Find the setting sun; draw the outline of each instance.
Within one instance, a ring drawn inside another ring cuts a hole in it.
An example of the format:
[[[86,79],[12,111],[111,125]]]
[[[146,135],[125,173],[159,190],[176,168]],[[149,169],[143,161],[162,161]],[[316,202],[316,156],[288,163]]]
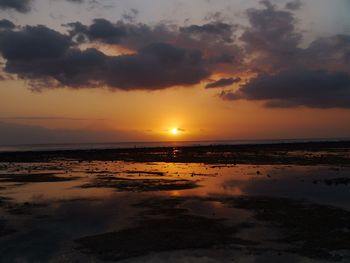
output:
[[[171,130],[171,134],[176,135],[177,135],[179,131],[178,128],[172,128]]]

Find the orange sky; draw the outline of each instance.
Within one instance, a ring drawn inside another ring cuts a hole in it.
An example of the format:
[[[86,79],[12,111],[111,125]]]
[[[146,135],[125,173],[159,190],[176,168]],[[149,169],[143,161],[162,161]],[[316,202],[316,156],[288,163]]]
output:
[[[201,140],[224,139],[257,139],[345,137],[350,133],[349,111],[338,109],[309,109],[305,108],[293,109],[266,109],[260,103],[243,101],[225,102],[218,98],[216,90],[205,90],[201,84],[193,88],[178,87],[162,91],[136,91],[130,92],[87,89],[79,90],[62,89],[46,90],[42,92],[33,92],[27,89],[22,81],[9,81],[0,89],[0,111],[3,116],[40,116],[73,118],[73,120],[44,119],[40,120],[10,120],[13,122],[56,129],[91,129],[96,130],[137,131],[137,135],[133,135],[135,140]],[[185,129],[175,137],[168,131],[174,127]]]

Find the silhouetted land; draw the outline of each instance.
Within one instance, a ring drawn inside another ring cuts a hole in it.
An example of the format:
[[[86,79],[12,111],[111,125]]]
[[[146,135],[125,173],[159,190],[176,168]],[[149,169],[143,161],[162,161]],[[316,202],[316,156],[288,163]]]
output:
[[[254,145],[212,145],[208,146],[176,147],[139,148],[117,149],[77,150],[47,151],[9,152],[4,152],[0,153],[0,162],[43,162],[57,160],[102,161],[121,161],[144,162],[165,162],[188,163],[225,164],[300,164],[311,165],[315,164],[350,165],[350,141],[344,141],[342,142],[321,142],[299,143],[266,144]]]

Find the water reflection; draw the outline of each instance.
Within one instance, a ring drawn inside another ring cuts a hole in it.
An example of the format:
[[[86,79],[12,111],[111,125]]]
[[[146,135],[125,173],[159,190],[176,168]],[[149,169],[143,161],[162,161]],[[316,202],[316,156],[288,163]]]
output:
[[[314,203],[331,205],[345,209],[350,209],[350,188],[347,184],[331,185],[325,183],[326,179],[350,177],[350,167],[308,166],[266,165],[261,166],[249,165],[220,165],[165,163],[92,162],[59,161],[47,163],[0,163],[0,252],[3,262],[26,262],[71,261],[84,262],[93,258],[94,263],[101,260],[98,256],[90,255],[76,249],[77,245],[74,240],[87,236],[125,229],[137,225],[144,211],[152,210],[158,216],[165,217],[197,215],[199,219],[206,218],[217,220],[225,219],[223,224],[241,226],[235,233],[236,238],[256,242],[268,235],[275,238],[279,236],[271,227],[267,227],[254,217],[254,210],[229,205],[220,199],[243,196],[265,196],[309,201]],[[131,258],[125,262],[152,262],[161,261],[167,258],[171,262],[178,262],[186,259],[190,262],[220,262],[233,257],[244,262],[258,262],[280,256],[272,251],[282,244],[265,242],[254,246],[255,250],[269,246],[265,253],[258,252],[254,255],[243,242],[236,244],[233,250],[218,250],[204,249],[201,253],[197,250],[190,252],[161,252],[154,255],[143,255],[141,259]],[[155,200],[157,205],[162,200],[177,200],[175,206],[160,207],[134,205],[148,199]],[[322,262],[322,259],[312,259],[291,253],[284,253],[284,260],[292,262]],[[35,177],[41,174],[53,174],[63,179],[59,181],[48,178],[42,183]],[[179,182],[186,182],[190,187],[178,188]],[[109,184],[90,183],[108,180]],[[82,187],[88,184],[92,187]]]

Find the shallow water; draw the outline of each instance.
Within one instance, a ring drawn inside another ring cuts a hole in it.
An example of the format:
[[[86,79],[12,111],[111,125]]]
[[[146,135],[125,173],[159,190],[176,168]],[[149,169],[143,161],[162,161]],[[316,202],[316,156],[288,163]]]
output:
[[[327,142],[348,141],[350,138],[340,138],[332,139],[328,138],[322,139],[323,138],[314,139],[309,139],[291,139],[269,140],[224,140],[202,141],[174,141],[152,142],[123,142],[115,143],[117,142],[105,143],[81,143],[73,144],[75,143],[63,144],[40,144],[8,145],[0,145],[0,152],[11,152],[28,151],[65,150],[72,150],[95,149],[118,149],[122,148],[124,149],[129,148],[160,147],[178,147],[189,146],[222,145],[263,144],[291,143],[310,142],[320,142],[324,141]]]
[[[175,209],[182,209],[187,215],[213,219],[223,219],[225,225],[237,225],[250,222],[254,227],[245,227],[234,233],[235,238],[257,243],[247,244],[238,241],[234,245],[220,244],[209,248],[207,244],[188,249],[170,246],[168,250],[157,251],[146,251],[132,250],[119,259],[128,262],[223,262],[232,262],[271,262],[283,260],[287,262],[330,262],[330,258],[294,252],[289,242],[276,242],[284,231],[254,217],[255,210],[241,206],[237,207],[227,203],[225,198],[246,196],[280,198],[284,198],[336,207],[348,211],[350,207],[350,186],[345,181],[338,184],[328,179],[343,178],[350,178],[350,167],[326,166],[250,165],[217,165],[209,164],[98,162],[57,161],[48,163],[0,163],[0,241],[1,262],[99,262],[117,258],[107,253],[102,255],[92,251],[90,246],[81,249],[78,239],[110,232],[114,232],[134,227],[141,218],[150,218],[142,213],[147,211],[173,219],[183,214]],[[334,249],[334,253],[341,255],[340,261],[349,262],[348,251]],[[177,206],[159,205],[163,200],[178,200]],[[146,200],[153,200],[152,205],[139,205]],[[44,183],[37,179],[39,173],[45,178]],[[187,233],[194,236],[199,233]]]

